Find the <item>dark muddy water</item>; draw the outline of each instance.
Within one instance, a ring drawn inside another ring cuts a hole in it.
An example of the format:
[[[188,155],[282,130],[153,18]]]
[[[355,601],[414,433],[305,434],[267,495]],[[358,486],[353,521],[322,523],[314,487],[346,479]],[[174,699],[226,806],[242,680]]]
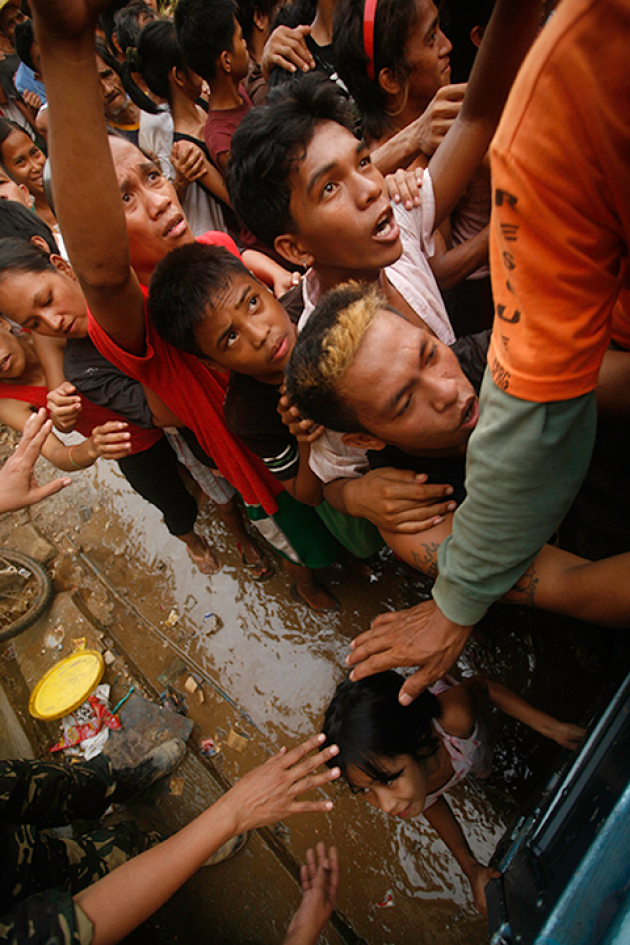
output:
[[[410,574],[385,553],[377,562],[372,581],[336,565],[320,576],[342,603],[342,614],[320,617],[289,600],[289,583],[278,566],[272,581],[255,584],[241,566],[232,541],[207,505],[200,513],[199,524],[225,565],[220,574],[206,578],[193,568],[182,544],[169,536],[158,513],[134,495],[114,467],[101,463],[72,486],[75,516],[56,517],[54,500],[35,514],[52,535],[81,541],[120,590],[156,624],[163,626],[173,610],[179,620],[165,631],[249,715],[259,737],[274,746],[295,744],[319,728],[324,710],[338,680],[342,678],[349,641],[380,612],[412,605],[428,592],[426,583]],[[328,818],[306,817],[299,829],[338,844],[342,866],[340,908],[360,935],[372,944],[474,943],[487,941],[484,920],[475,913],[468,884],[451,855],[424,821],[398,822],[373,809],[340,785],[329,790],[337,806]],[[607,677],[586,672],[575,660],[571,622],[518,608],[499,607],[483,621],[460,661],[456,672],[484,674],[501,680],[545,710],[577,721]],[[476,857],[487,863],[507,824],[555,755],[554,746],[508,721],[500,734],[496,770],[488,783],[465,782],[448,795]],[[219,614],[221,627],[209,634],[206,614]],[[390,891],[392,905],[381,906]]]

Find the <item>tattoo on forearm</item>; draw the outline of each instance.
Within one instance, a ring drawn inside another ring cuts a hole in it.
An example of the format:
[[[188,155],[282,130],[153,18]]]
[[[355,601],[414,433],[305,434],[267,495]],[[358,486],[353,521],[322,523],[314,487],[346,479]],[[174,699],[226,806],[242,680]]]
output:
[[[420,553],[413,551],[412,554],[413,566],[435,580],[438,574],[437,553],[439,547],[439,543],[427,543],[420,545],[424,552]]]
[[[531,607],[537,606],[536,601],[536,593],[539,582],[535,566],[533,563],[523,575],[518,585],[514,586],[508,593],[504,599],[505,602],[518,604]]]

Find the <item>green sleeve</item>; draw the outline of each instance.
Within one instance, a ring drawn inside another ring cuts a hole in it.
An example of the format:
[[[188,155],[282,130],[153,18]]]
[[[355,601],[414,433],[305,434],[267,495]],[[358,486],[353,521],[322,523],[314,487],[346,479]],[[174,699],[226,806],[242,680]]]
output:
[[[52,941],[59,945],[90,945],[93,937],[93,927],[91,921],[79,906],[74,903],[71,894],[60,889],[56,889],[31,896],[16,905],[10,915],[0,918],[0,940],[7,945],[49,945]]]
[[[523,574],[541,548],[550,538],[567,512],[586,474],[593,446],[596,422],[595,394],[591,393],[566,401],[539,404],[518,399],[498,389],[486,371],[480,396],[480,420],[468,446],[466,477],[467,497],[455,514],[452,534],[438,550],[439,575],[433,590],[434,599],[447,618],[461,625],[472,625],[482,617],[493,602],[501,598]]]

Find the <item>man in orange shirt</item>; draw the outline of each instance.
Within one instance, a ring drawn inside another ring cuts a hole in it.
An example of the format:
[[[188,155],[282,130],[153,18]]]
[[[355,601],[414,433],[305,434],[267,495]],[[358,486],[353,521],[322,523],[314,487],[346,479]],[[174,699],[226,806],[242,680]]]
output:
[[[630,85],[627,66],[630,35],[630,8],[624,0],[564,0],[534,45],[514,85],[492,147],[493,203],[491,258],[495,321],[480,405],[480,422],[469,444],[466,486],[468,497],[454,516],[452,537],[440,547],[439,570],[432,601],[398,614],[381,615],[366,634],[354,641],[350,662],[355,679],[394,665],[421,665],[421,669],[404,685],[400,702],[409,703],[426,685],[443,675],[459,655],[475,622],[521,576],[564,517],[586,473],[594,439],[596,416],[594,389],[603,355],[613,334],[618,342],[630,336],[627,257],[630,232]]]

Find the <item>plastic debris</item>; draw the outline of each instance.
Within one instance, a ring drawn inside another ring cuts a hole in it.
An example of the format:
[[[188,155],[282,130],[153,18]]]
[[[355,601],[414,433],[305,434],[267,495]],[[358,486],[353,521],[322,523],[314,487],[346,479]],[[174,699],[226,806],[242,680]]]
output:
[[[205,702],[205,695],[203,690],[200,686],[197,690],[197,697],[200,704],[204,704]]]
[[[76,652],[80,650],[86,649],[87,645],[87,640],[85,636],[80,638],[76,638],[71,640],[71,651]]]
[[[104,661],[107,666],[111,666],[115,661],[115,657],[111,650],[104,650],[103,657]]]
[[[103,684],[97,687],[84,703],[72,712],[62,718],[62,736],[59,742],[50,748],[51,752],[74,749],[73,754],[82,754],[86,761],[99,754],[108,738],[110,729],[115,730],[121,729],[121,723],[109,709],[109,685]]]
[[[185,780],[182,778],[172,778],[169,784],[169,788],[171,796],[180,797],[183,793],[185,784]]]
[[[187,704],[185,696],[177,691],[172,686],[168,686],[168,689],[161,693],[159,697],[163,707],[181,715],[186,716],[187,712]]]
[[[65,632],[62,626],[60,624],[48,630],[44,637],[44,645],[49,649],[56,649],[61,650],[63,647],[63,643],[65,636]]]
[[[220,629],[222,625],[222,621],[217,614],[211,612],[206,614],[204,618],[205,628],[204,628],[207,636],[211,635]]]
[[[213,738],[209,737],[201,738],[200,745],[200,752],[203,757],[214,757],[218,752],[218,748]]]
[[[172,609],[164,622],[164,626],[169,627],[173,627],[180,621],[180,616],[176,609]]]
[[[199,689],[199,685],[192,675],[189,675],[184,683],[184,687],[187,692],[191,694],[195,693]]]
[[[14,645],[10,644],[3,652],[2,656],[5,661],[12,661],[17,658],[17,654]]]
[[[92,517],[93,511],[92,507],[88,506],[84,506],[79,508],[79,515],[82,521],[86,522]]]
[[[244,733],[240,733],[233,729],[231,729],[227,737],[226,744],[231,748],[240,753],[244,751],[248,743],[248,738]]]
[[[393,892],[390,888],[386,893],[383,900],[376,904],[378,908],[389,908],[395,905]]]
[[[186,663],[180,657],[176,657],[158,677],[158,680],[163,686],[168,687],[177,678],[187,671]]]

